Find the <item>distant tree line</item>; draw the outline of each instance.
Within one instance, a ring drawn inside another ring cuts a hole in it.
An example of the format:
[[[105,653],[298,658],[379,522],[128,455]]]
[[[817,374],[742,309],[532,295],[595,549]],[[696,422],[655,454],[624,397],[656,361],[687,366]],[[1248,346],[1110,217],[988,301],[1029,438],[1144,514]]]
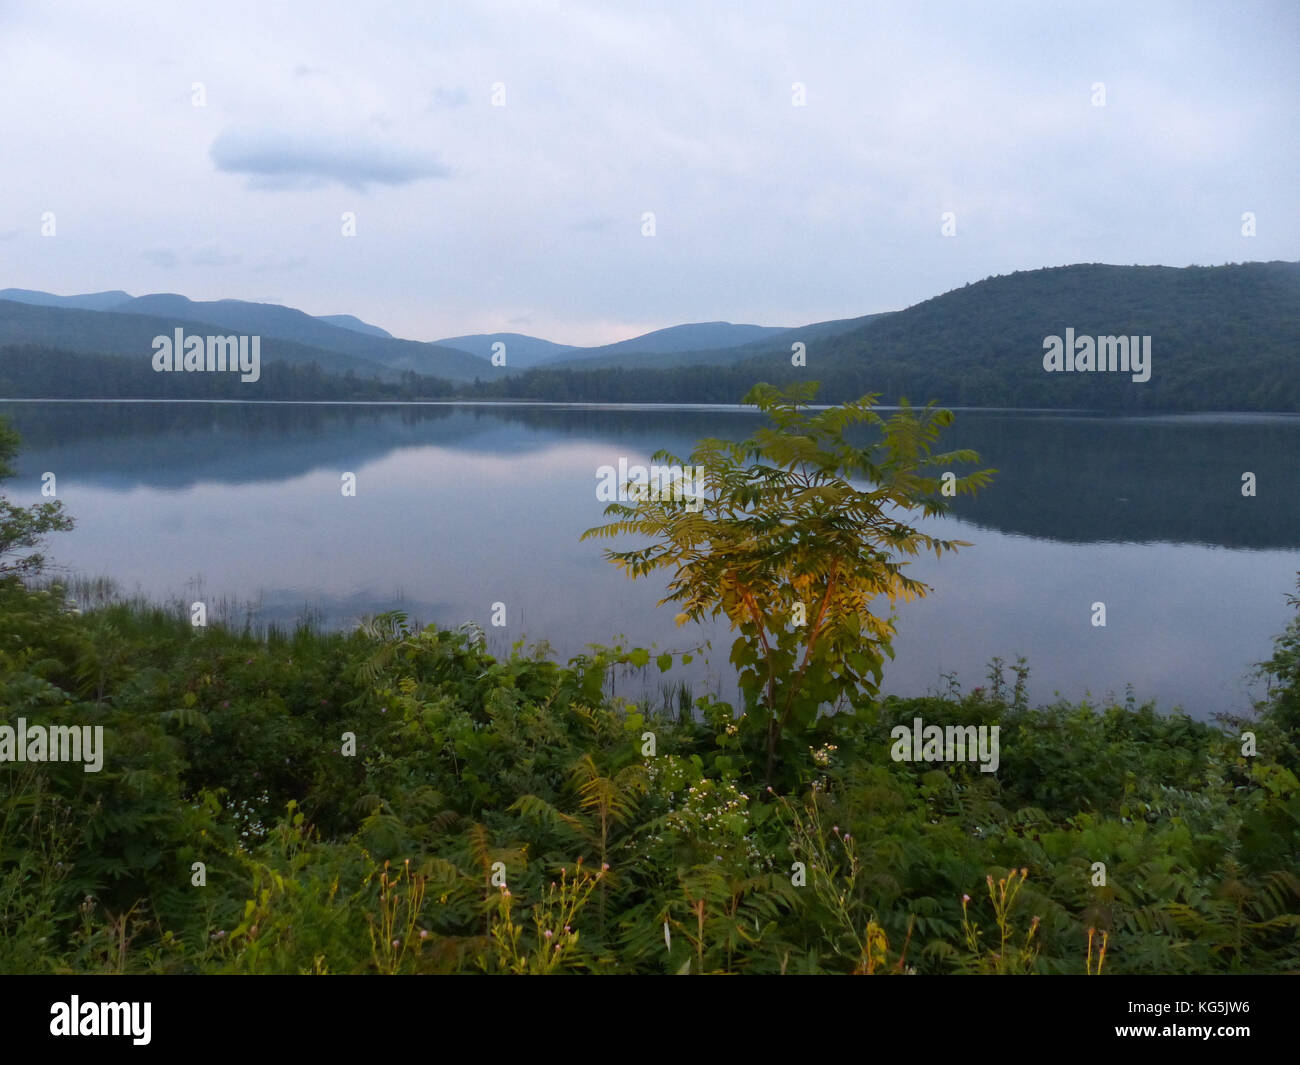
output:
[[[296,364],[262,361],[260,381],[244,383],[233,373],[156,373],[147,359],[75,353],[32,345],[0,346],[0,396],[11,398],[314,400],[411,400],[450,397],[455,389],[449,380],[406,372],[387,380],[361,377],[350,371],[343,374],[326,373],[316,363]]]

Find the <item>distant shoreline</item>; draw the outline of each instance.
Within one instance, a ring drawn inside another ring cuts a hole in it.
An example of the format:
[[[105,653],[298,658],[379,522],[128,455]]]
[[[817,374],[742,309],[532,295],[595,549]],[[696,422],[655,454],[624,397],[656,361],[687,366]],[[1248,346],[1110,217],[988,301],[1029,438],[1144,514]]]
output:
[[[170,404],[403,407],[445,406],[456,407],[528,407],[633,410],[658,410],[745,411],[757,413],[757,407],[741,404],[663,402],[624,403],[596,401],[492,400],[270,400],[236,399],[126,398],[0,397],[0,403],[26,404],[43,403],[88,404]],[[1300,412],[1225,409],[1221,410],[1173,410],[1119,411],[1100,408],[1059,408],[939,405],[945,409],[961,412],[1071,416],[1132,419],[1217,418],[1225,416],[1259,418],[1300,418]],[[875,409],[885,411],[899,410],[898,405],[878,404]],[[830,409],[830,404],[812,404],[809,409],[817,410]]]

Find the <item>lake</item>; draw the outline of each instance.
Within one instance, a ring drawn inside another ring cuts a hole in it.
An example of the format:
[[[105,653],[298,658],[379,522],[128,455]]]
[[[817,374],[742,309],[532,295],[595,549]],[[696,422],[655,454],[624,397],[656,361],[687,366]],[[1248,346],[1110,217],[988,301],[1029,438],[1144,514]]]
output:
[[[712,639],[708,661],[628,680],[619,694],[659,693],[670,680],[731,696],[726,625],[675,627],[672,606],[656,607],[664,580],[630,581],[601,557],[605,541],[578,542],[582,531],[605,520],[595,489],[599,466],[643,463],[661,446],[685,457],[700,436],[745,437],[762,417],[742,408],[576,405],[0,402],[25,442],[6,492],[19,505],[40,501],[41,475],[50,471],[77,529],[51,538],[46,549],[52,575],[112,576],[122,590],[158,600],[209,603],[210,617],[288,624],[306,615],[327,626],[353,625],[365,614],[400,609],[424,623],[482,625],[497,651],[519,639],[546,640],[562,658],[623,635],[630,644],[678,650]],[[1248,676],[1294,611],[1284,601],[1300,568],[1300,417],[1281,415],[1096,416],[1037,412],[961,411],[939,446],[974,448],[999,475],[978,499],[956,499],[952,516],[923,525],[930,532],[974,545],[942,559],[921,558],[911,572],[934,588],[928,599],[900,606],[895,661],[886,664],[884,690],[906,695],[945,689],[952,674],[965,690],[984,684],[989,658],[1028,658],[1033,700],[1134,695],[1200,717],[1244,710],[1263,686]],[[1242,497],[1242,474],[1257,477],[1257,496]],[[494,603],[506,604],[506,626],[491,627]],[[356,474],[356,497],[340,492],[344,472]],[[1093,626],[1093,602],[1105,603],[1106,626]]]

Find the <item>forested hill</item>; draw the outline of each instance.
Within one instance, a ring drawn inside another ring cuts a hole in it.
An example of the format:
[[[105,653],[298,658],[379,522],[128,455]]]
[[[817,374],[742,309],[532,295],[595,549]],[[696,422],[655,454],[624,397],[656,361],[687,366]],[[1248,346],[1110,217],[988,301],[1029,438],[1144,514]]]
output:
[[[1274,262],[1191,268],[1079,265],[1014,273],[967,285],[900,311],[788,330],[735,349],[635,356],[652,364],[540,367],[492,380],[454,385],[448,380],[385,369],[382,381],[356,367],[376,368],[351,356],[268,340],[263,380],[254,386],[201,374],[157,375],[150,369],[148,338],[159,319],[4,303],[0,333],[0,395],[12,398],[120,397],[325,399],[424,398],[521,399],[581,402],[737,403],[757,381],[819,380],[825,403],[878,391],[884,402],[936,400],[946,406],[1025,407],[1127,411],[1300,411],[1300,263]],[[1150,379],[1138,382],[1127,372],[1046,372],[1043,341],[1071,329],[1076,337],[1151,337]],[[75,316],[79,332],[66,335],[33,318],[54,314],[65,323]],[[139,324],[126,347],[114,340],[117,321]],[[805,346],[805,366],[792,366],[793,344]],[[485,361],[457,351],[464,359],[492,370]],[[108,357],[126,350],[140,352],[130,359]],[[677,365],[656,365],[655,358],[671,358]]]
[[[971,284],[895,313],[874,318],[853,330],[808,340],[805,368],[791,366],[791,333],[782,336],[779,347],[732,365],[661,370],[608,368],[584,373],[540,370],[470,390],[474,395],[566,400],[734,402],[755,380],[781,381],[802,377],[823,381],[822,400],[833,401],[877,390],[890,402],[903,395],[918,403],[934,398],[946,405],[1133,410],[1300,410],[1300,263],[1274,262],[1207,267],[1173,268],[1087,264],[1014,273]],[[1121,372],[1049,373],[1043,369],[1044,338],[1064,335],[1068,327],[1078,336],[1151,336],[1151,379],[1142,383]]]

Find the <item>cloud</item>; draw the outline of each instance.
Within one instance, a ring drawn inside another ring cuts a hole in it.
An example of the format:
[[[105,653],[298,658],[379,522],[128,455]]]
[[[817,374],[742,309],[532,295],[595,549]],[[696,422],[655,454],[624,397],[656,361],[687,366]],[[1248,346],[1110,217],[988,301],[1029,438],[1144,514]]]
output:
[[[200,245],[181,248],[156,247],[142,251],[142,257],[156,266],[166,269],[173,269],[179,265],[202,266],[224,266],[240,264],[243,258],[241,254],[224,252],[216,241],[208,241]]]
[[[450,177],[451,171],[426,155],[361,136],[345,138],[312,134],[292,134],[266,129],[233,129],[222,132],[210,148],[211,158],[219,171],[250,176],[252,188],[275,190],[318,186],[332,181],[362,191],[369,184],[401,185],[425,179]]]
[[[306,256],[298,254],[289,254],[285,255],[270,253],[263,253],[253,263],[251,269],[259,273],[265,272],[288,271],[300,269],[307,264],[308,260]]]
[[[6,242],[14,239],[20,234],[21,230],[18,228],[14,228],[0,231],[0,242]]]
[[[235,253],[229,253],[223,252],[215,241],[209,241],[189,252],[189,261],[192,265],[203,266],[217,266],[234,265],[242,262],[242,255]]]
[[[168,269],[174,268],[179,263],[179,258],[175,252],[166,248],[154,248],[143,251],[141,256],[156,266]]]
[[[461,87],[450,89],[439,86],[434,90],[432,103],[429,109],[444,108],[459,108],[469,104],[469,96],[465,89]]]

